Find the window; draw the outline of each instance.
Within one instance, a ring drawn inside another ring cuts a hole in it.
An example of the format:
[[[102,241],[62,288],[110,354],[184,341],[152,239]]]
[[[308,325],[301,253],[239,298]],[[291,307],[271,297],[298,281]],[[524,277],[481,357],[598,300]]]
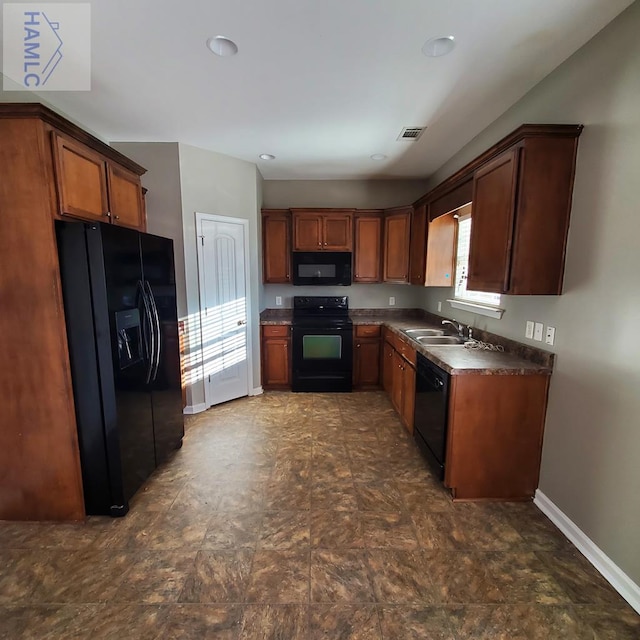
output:
[[[465,301],[479,305],[499,306],[501,297],[500,294],[467,290],[467,283],[470,241],[470,233],[472,220],[469,214],[458,219],[458,233],[456,263],[455,290],[455,299]]]

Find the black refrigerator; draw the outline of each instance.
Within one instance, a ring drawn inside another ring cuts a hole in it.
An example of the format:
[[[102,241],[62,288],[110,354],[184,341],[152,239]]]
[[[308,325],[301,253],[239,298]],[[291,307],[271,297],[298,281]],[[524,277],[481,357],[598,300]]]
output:
[[[108,224],[75,222],[56,222],[56,229],[79,442],[86,511],[88,515],[122,516],[128,512],[130,499],[159,464],[181,445],[184,432],[181,389],[173,247],[172,240]]]

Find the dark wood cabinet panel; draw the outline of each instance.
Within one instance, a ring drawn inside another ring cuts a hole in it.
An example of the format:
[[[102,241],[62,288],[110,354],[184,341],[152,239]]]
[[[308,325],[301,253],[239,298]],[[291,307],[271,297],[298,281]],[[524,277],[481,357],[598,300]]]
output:
[[[293,237],[293,251],[352,251],[353,246],[352,237],[352,210],[332,209],[292,209]]]
[[[520,168],[517,200],[514,227],[508,293],[513,294],[561,294],[566,246],[569,223],[578,137],[545,138],[525,139],[519,158]]]
[[[288,326],[270,327],[264,326],[262,334],[262,384],[265,389],[286,389],[291,387],[291,343]]]
[[[393,358],[394,350],[391,344],[385,340],[383,341],[382,366],[382,379],[384,391],[390,396],[392,395],[394,367],[393,366]]]
[[[445,476],[445,485],[451,488],[455,499],[532,499],[538,484],[539,471],[549,377],[545,375],[497,376],[452,376]]]
[[[287,210],[262,210],[263,261],[263,282],[268,283],[291,283],[291,216]]]
[[[383,282],[408,283],[409,268],[410,235],[411,213],[411,207],[398,210],[387,210],[385,217],[383,263]]]
[[[354,339],[353,379],[354,387],[359,388],[378,388],[380,381],[380,340],[375,338],[358,338],[357,335]]]
[[[427,205],[423,204],[415,208],[412,215],[410,234],[410,283],[417,285],[425,285],[425,267],[427,232],[428,209]]]
[[[416,370],[406,360],[403,364],[402,375],[402,400],[401,417],[409,433],[413,434],[414,420],[415,396],[416,376]]]
[[[0,355],[0,387],[3,391],[2,424],[0,431],[0,520],[81,520],[85,515],[74,404],[54,224],[59,205],[55,195],[54,168],[49,132],[38,117],[4,117],[0,109],[0,210],[2,214],[2,232],[0,236],[0,285],[3,312],[0,316],[0,333],[4,338]],[[101,198],[94,199],[88,194],[79,198],[72,188],[85,172],[84,160],[65,146],[64,152],[72,163],[78,162],[78,175],[67,174],[68,202],[100,212]],[[87,174],[94,175],[90,165]]]
[[[379,283],[382,279],[382,263],[381,259],[382,239],[382,220],[381,213],[362,214],[358,213],[354,219],[355,232],[353,281],[361,283]]]
[[[427,239],[426,264],[426,286],[449,287],[454,286],[457,230],[457,220],[453,212],[437,217],[429,223],[429,229]],[[457,213],[464,216],[465,207]]]
[[[475,172],[474,181],[469,266],[467,288],[471,290],[502,292],[507,291],[512,239],[513,219],[515,203],[518,163],[518,148],[507,151]]]
[[[139,176],[123,168],[108,163],[107,167],[108,175],[108,188],[109,204],[112,223],[144,231],[146,227],[146,218],[141,184]]]
[[[77,217],[83,219],[107,222],[109,215],[109,209],[106,170],[106,161],[99,155],[82,144],[53,132],[52,137],[60,215]]]
[[[452,185],[450,189],[444,193],[435,197],[429,204],[430,210],[430,216],[432,220],[468,204],[472,201],[473,193],[473,181],[471,175],[468,178],[455,185]]]

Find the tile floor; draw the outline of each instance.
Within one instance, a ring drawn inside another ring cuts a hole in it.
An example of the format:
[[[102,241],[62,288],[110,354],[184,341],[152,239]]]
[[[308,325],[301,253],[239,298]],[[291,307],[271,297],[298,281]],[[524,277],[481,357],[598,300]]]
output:
[[[86,524],[46,524],[0,523],[0,637],[10,639],[216,639],[340,640],[485,639],[640,639],[640,618],[532,504],[452,504],[440,484],[432,477],[383,393],[323,394],[270,393],[232,402],[189,419],[184,445],[169,464],[158,470],[133,501],[126,519],[90,518]]]

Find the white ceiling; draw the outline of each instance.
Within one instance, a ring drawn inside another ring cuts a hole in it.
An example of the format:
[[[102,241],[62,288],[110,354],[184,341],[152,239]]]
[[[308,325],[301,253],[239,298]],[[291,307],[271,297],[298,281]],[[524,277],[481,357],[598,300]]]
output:
[[[328,179],[426,177],[627,7],[633,0],[180,0],[92,0],[92,91],[42,94],[47,100],[106,139],[122,141],[179,141],[257,163],[265,179]],[[420,51],[427,38],[454,34],[457,44],[454,52],[443,58],[426,58]],[[240,52],[233,58],[220,58],[207,51],[206,39],[219,34],[235,40]],[[418,142],[395,141],[403,126],[428,126]],[[270,163],[257,159],[260,153],[272,153],[278,158]],[[387,154],[388,160],[376,163],[369,158],[374,153]]]

